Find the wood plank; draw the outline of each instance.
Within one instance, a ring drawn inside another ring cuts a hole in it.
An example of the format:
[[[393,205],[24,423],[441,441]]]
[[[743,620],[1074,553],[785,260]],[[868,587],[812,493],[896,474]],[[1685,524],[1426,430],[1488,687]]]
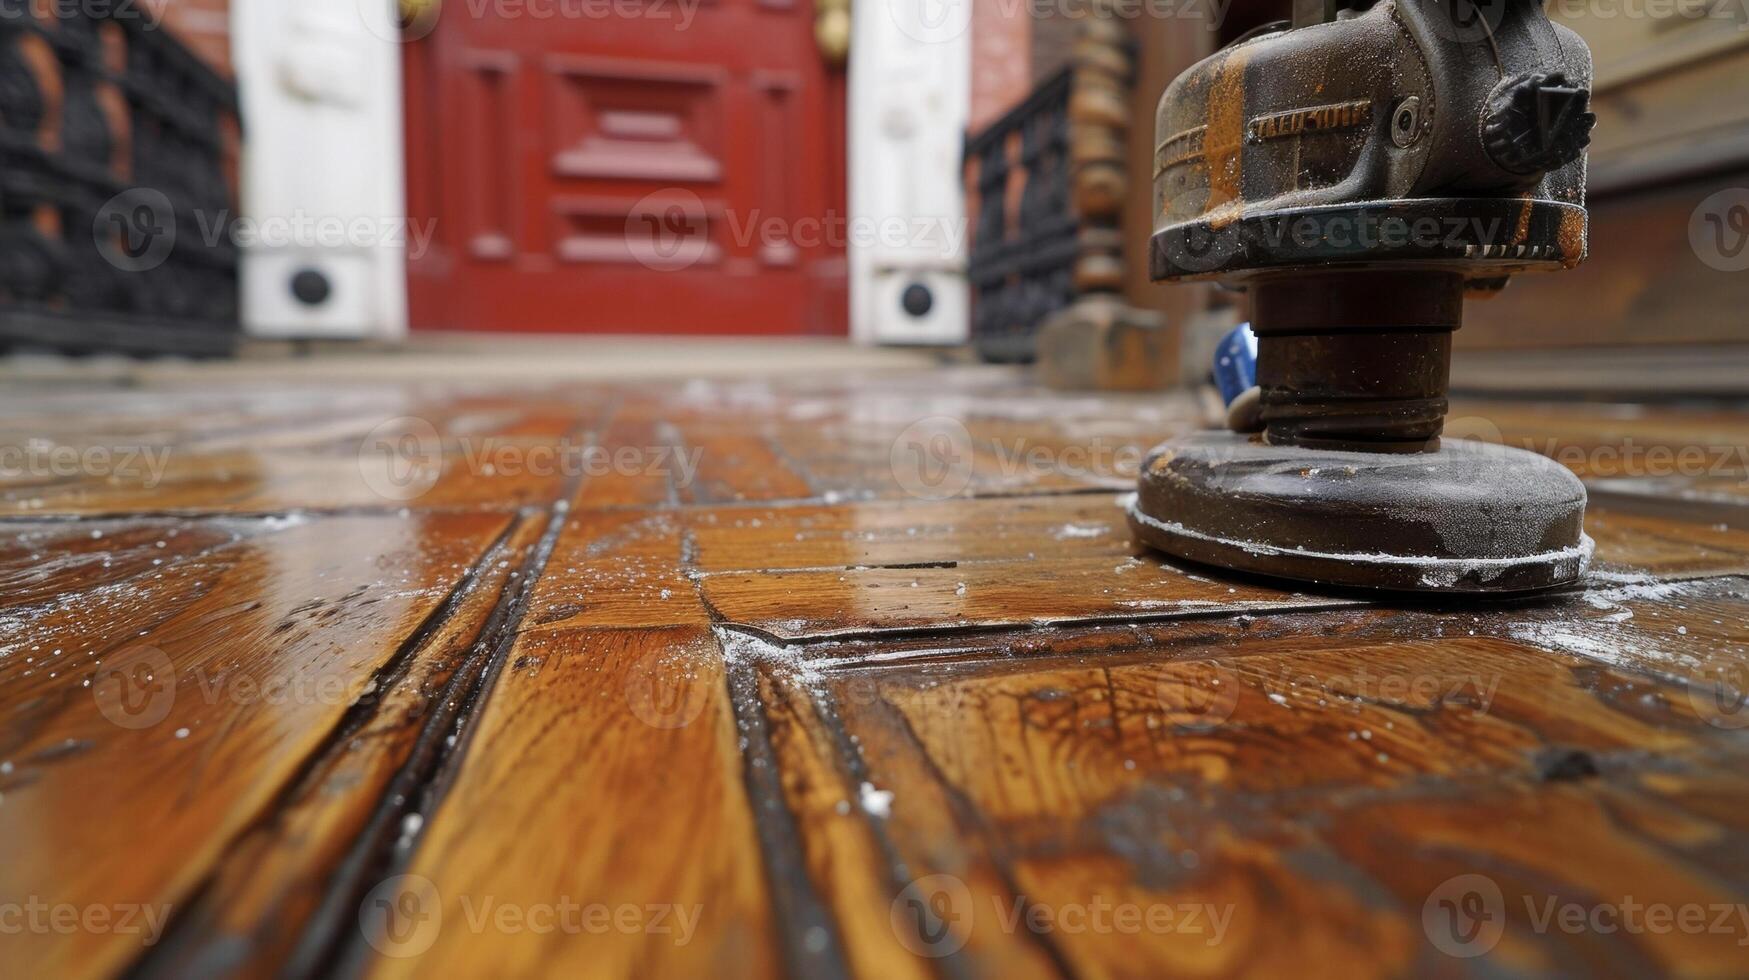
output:
[[[1740,309],[1743,288],[1738,273],[1708,265],[1696,252],[1688,234],[1691,216],[1708,196],[1723,188],[1744,186],[1745,173],[1740,166],[1729,172],[1590,203],[1590,256],[1578,269],[1556,275],[1521,275],[1497,298],[1467,304],[1464,327],[1455,337],[1460,348],[1570,348],[1592,346],[1654,346],[1680,344],[1742,344],[1747,339]]]
[[[959,386],[960,375],[944,371],[941,384],[919,383],[917,377],[884,379],[882,387],[836,393],[836,398],[818,397],[794,383],[765,390],[755,418],[769,419],[769,439],[781,447],[785,458],[804,470],[821,497],[845,499],[937,499],[965,495],[1002,495],[1109,488],[1132,482],[1143,451],[1170,436],[1191,430],[1200,418],[1194,399],[1183,393],[1142,396],[1085,396],[982,383]]]
[[[1021,936],[972,930],[967,908],[980,898],[1004,902],[1012,895],[1002,869],[984,841],[966,834],[966,825],[979,817],[958,803],[917,758],[896,758],[844,726],[838,711],[873,707],[868,701],[834,704],[817,676],[794,670],[794,664],[757,640],[742,638],[729,640],[730,655],[760,664],[772,709],[783,723],[778,756],[792,785],[813,775],[826,785],[807,793],[801,786],[791,789],[801,843],[821,892],[831,897],[854,964],[902,975],[919,972],[939,973],[944,957],[952,968],[974,960],[977,975],[1039,977],[1059,974],[1047,950]],[[888,786],[901,786],[912,795],[912,805],[894,811]],[[945,903],[935,885],[948,884]],[[831,751],[831,763],[815,754]],[[901,843],[927,842],[906,850]]]
[[[192,521],[170,518],[103,521],[21,521],[0,525],[0,608],[40,605],[66,594],[123,583],[159,572],[163,565],[234,542],[247,535],[269,532],[263,522]]]
[[[1051,558],[942,568],[867,568],[775,574],[722,573],[704,578],[703,591],[714,612],[723,619],[783,639],[861,635],[876,632],[1010,628],[1102,620],[1118,624],[1154,618],[1235,614],[1287,608],[1326,608],[1352,601],[1245,583],[1228,583],[1151,558]]]
[[[695,543],[694,565],[707,573],[908,566],[1002,560],[1029,553],[1128,556],[1133,551],[1122,513],[1109,495],[1068,495],[1027,498],[880,501],[783,507],[746,507],[690,511],[681,515]]]
[[[1696,685],[1723,683],[1734,686],[1738,702],[1749,692],[1749,679],[1739,672],[1749,660],[1749,636],[1745,636],[1742,603],[1749,594],[1749,583],[1740,577],[1682,581],[1637,581],[1586,590],[1562,603],[1528,607],[1507,618],[1504,634],[1537,646]],[[1690,706],[1700,711],[1711,702],[1699,689]],[[1749,727],[1749,715],[1744,715],[1743,724]]]
[[[413,932],[405,943],[374,935],[371,971],[380,976],[414,976],[434,968],[506,976],[591,971],[765,975],[776,971],[784,951],[773,914],[721,655],[695,590],[682,574],[680,526],[665,513],[584,512],[567,523],[531,595],[521,634],[494,686],[455,780],[401,878],[386,878],[393,898],[413,895],[440,925]],[[666,603],[651,594],[664,581],[675,589]]]
[[[808,874],[817,892],[829,902],[843,956],[854,975],[920,979],[931,975],[923,963],[902,946],[895,944],[891,930],[892,904],[886,885],[892,878],[888,853],[863,813],[880,798],[866,795],[856,773],[845,770],[839,745],[817,715],[817,702],[790,672],[775,672],[757,657],[743,658],[747,644],[731,635],[725,640],[730,657],[752,661],[741,666],[757,674],[759,704],[751,707],[764,713],[774,756],[781,774],[784,803],[797,825],[807,828],[799,841]]]
[[[83,449],[94,446],[173,447],[183,451],[220,453],[247,450],[317,450],[356,445],[373,429],[392,418],[415,417],[427,421],[442,437],[550,442],[572,432],[581,416],[596,418],[609,403],[600,390],[570,388],[513,392],[378,382],[362,384],[262,382],[245,385],[220,383],[164,389],[95,386],[13,387],[0,394],[0,448],[13,449],[46,443]]]
[[[559,631],[598,627],[628,628],[699,625],[703,622],[696,591],[682,562],[682,524],[667,510],[618,510],[575,513],[556,545],[547,570],[536,585],[522,628],[526,631]]]
[[[713,503],[734,501],[807,499],[817,496],[807,474],[786,457],[769,432],[748,432],[746,425],[710,426],[688,422],[678,427],[681,444],[696,452],[699,466],[695,479],[681,489],[681,498],[690,503]]]
[[[601,392],[564,395],[440,392],[409,386],[340,387],[267,385],[247,388],[225,386],[169,398],[165,393],[118,390],[83,394],[79,400],[47,393],[41,398],[0,397],[0,407],[13,406],[0,433],[0,514],[256,513],[359,508],[513,508],[546,501],[577,467],[574,457],[584,449],[576,435],[600,418],[606,407]]]
[[[1687,505],[1679,509],[1690,519],[1678,520],[1636,513],[1640,508],[1631,506],[1624,510],[1618,500],[1605,497],[1588,507],[1586,530],[1597,542],[1597,563],[1592,576],[1593,581],[1620,581],[1624,577],[1654,577],[1683,578],[1713,575],[1739,575],[1749,571],[1749,522],[1735,526],[1713,520],[1714,515]]]
[[[1499,961],[1534,970],[1630,961],[1664,971],[1692,961],[1728,971],[1742,957],[1733,935],[1610,936],[1539,932],[1527,908],[1589,895],[1594,902],[1728,905],[1736,892],[1716,878],[1706,856],[1749,833],[1749,819],[1673,804],[1671,794],[1741,791],[1742,742],[1693,709],[1683,686],[1484,635],[1508,626],[1512,612],[1484,615],[1476,637],[1431,639],[1449,617],[1359,610],[1349,615],[1352,632],[1310,648],[1291,629],[1254,637],[1227,624],[1157,624],[1144,645],[1107,630],[1097,661],[1052,653],[1075,642],[1052,642],[1037,658],[1014,660],[990,639],[988,660],[960,654],[925,671],[864,671],[846,662],[805,682],[841,717],[870,782],[892,796],[890,818],[878,821],[905,862],[963,848],[999,855],[1009,892],[949,882],[962,926],[992,943],[1041,942],[1074,973],[1094,976],[1229,975],[1330,965],[1329,975],[1392,975],[1444,963],[1421,911],[1452,876],[1483,873],[1502,890],[1506,928]],[[1129,910],[1133,928],[1089,928],[1085,916]],[[1659,757],[1663,792],[1641,785],[1645,753]],[[937,812],[976,814],[971,820],[911,830]]]
[[[1458,400],[1447,422],[1447,434],[1497,443],[1549,456],[1588,480],[1621,477],[1658,478],[1731,478],[1739,482],[1749,476],[1749,426],[1741,412],[1718,407],[1651,407],[1632,404],[1551,403],[1543,401],[1510,402]]]
[[[69,478],[55,476],[10,482],[0,488],[0,515],[117,515],[141,512],[197,515],[219,513],[257,514],[360,509],[511,509],[550,501],[565,481],[559,471],[496,472],[474,465],[474,459],[462,454],[394,457],[352,451],[336,455],[239,453],[195,455],[170,452],[161,471],[141,466],[117,473],[97,470]]]
[[[1618,347],[1541,350],[1459,350],[1454,357],[1451,378],[1452,392],[1459,397],[1550,398],[1560,396],[1614,404],[1649,402],[1667,407],[1686,399],[1739,399],[1749,394],[1749,346],[1736,344]]]
[[[579,970],[617,976],[635,971],[760,976],[776,973],[778,956],[751,808],[746,797],[720,656],[707,628],[542,631],[523,635],[494,691],[454,787],[432,821],[406,873],[431,884],[432,927],[408,933],[404,943],[376,935],[375,976],[422,976],[433,969],[499,976],[544,976]],[[391,897],[400,897],[403,880],[387,879]]]
[[[1742,522],[1749,513],[1749,479],[1735,474],[1709,474],[1690,476],[1637,477],[1632,476],[1589,480],[1587,486],[1591,495],[1606,506],[1624,510],[1639,510],[1677,519],[1697,520],[1706,515],[1715,514],[1720,518],[1719,523]]]
[[[470,686],[479,683],[495,640],[492,629],[516,577],[525,574],[528,560],[548,521],[537,512],[518,520],[480,559],[427,632],[406,650],[405,663],[380,677],[377,689],[349,707],[344,733],[304,766],[302,777],[286,787],[273,811],[234,840],[192,903],[178,910],[167,937],[135,972],[142,976],[272,975],[313,971],[332,945],[334,932],[356,930],[357,899],[334,908],[347,880],[367,874],[371,858],[389,849],[380,838],[403,835],[411,820],[422,820],[417,808],[433,772],[450,754],[468,719],[462,710]]]
[[[394,659],[398,646],[442,605],[466,571],[508,523],[502,514],[304,518],[274,522],[269,532],[169,564],[123,587],[79,592],[0,622],[0,758],[4,759],[0,838],[10,842],[9,859],[0,866],[0,892],[78,908],[142,908],[165,914],[185,903],[232,837],[260,818],[301,764]],[[142,936],[107,932],[70,942],[36,933],[9,942],[9,960],[26,973],[111,973],[141,952]],[[108,855],[108,861],[67,860],[81,854]]]
[[[1327,607],[1355,600],[1251,580],[1225,579],[1212,570],[1177,564],[1131,542],[1116,497],[1080,496],[1015,502],[988,500],[909,505],[861,504],[822,508],[715,511],[685,517],[698,542],[705,596],[719,617],[783,639],[902,630],[993,628],[1098,620],[1125,621],[1165,616],[1239,614],[1299,607]],[[1645,516],[1592,507],[1586,526],[1598,543],[1598,582],[1602,585],[1639,577],[1698,577],[1749,573],[1749,528]],[[759,553],[770,556],[762,570],[717,570],[751,563]],[[917,522],[903,523],[915,511]]]
[[[637,416],[627,409],[614,413],[590,447],[600,453],[590,459],[592,465],[576,503],[577,509],[595,509],[626,506],[637,507],[678,504],[680,487],[696,478],[696,450],[681,446],[678,431],[670,423]]]

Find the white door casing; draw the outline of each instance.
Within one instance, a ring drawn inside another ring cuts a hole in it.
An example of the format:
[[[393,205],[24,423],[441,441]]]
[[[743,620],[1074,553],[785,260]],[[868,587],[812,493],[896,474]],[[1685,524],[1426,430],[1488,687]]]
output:
[[[964,275],[968,230],[961,173],[964,135],[969,113],[972,0],[858,0],[852,4],[853,23],[848,88],[848,161],[851,232],[849,246],[852,339],[867,344],[960,344],[969,335],[969,289]]]
[[[389,0],[233,0],[233,45],[245,130],[241,214],[237,237],[242,249],[242,303],[245,329],[251,336],[321,338],[395,338],[407,330],[406,248],[430,230],[407,226],[404,183],[400,37]]]

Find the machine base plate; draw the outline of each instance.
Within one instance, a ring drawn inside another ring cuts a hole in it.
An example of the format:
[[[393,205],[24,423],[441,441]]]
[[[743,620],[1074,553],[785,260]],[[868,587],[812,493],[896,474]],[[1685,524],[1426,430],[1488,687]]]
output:
[[[1594,543],[1582,532],[1587,492],[1577,477],[1556,462],[1527,451],[1481,442],[1447,441],[1436,453],[1402,454],[1344,452],[1269,445],[1250,435],[1209,431],[1163,444],[1148,455],[1137,495],[1126,509],[1136,538],[1173,556],[1249,573],[1326,585],[1424,593],[1515,594],[1551,589],[1578,581],[1589,565]]]

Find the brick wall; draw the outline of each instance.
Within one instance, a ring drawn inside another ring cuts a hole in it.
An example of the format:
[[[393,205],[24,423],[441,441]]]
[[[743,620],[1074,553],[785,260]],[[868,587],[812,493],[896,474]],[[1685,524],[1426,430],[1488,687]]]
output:
[[[163,24],[180,40],[210,64],[227,74],[231,72],[230,0],[141,0],[153,10],[163,10]]]
[[[1061,69],[1070,62],[1074,42],[1079,33],[1080,26],[1078,18],[1063,10],[1053,9],[1053,5],[1038,4],[1032,25],[1031,66],[1032,80],[1035,84]]]
[[[968,129],[975,132],[1002,114],[1027,95],[1032,86],[1031,61],[1032,18],[1027,14],[1027,4],[995,0],[974,0],[971,41],[972,53],[971,102]]]
[[[1040,2],[1036,0],[973,0],[971,112],[969,130],[976,131],[1025,98],[1036,84],[1069,63],[1079,26],[1071,5]]]

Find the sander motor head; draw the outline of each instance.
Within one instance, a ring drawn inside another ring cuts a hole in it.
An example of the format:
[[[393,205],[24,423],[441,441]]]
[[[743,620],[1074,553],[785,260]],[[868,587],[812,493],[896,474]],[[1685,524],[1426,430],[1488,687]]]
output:
[[[1517,273],[1571,268],[1586,255],[1585,150],[1595,118],[1588,110],[1592,66],[1584,41],[1548,19],[1537,0],[1471,5],[1431,0],[1296,0],[1294,21],[1269,25],[1196,64],[1169,86],[1158,109],[1152,273],[1157,281],[1215,279],[1250,291],[1257,360],[1249,432],[1210,434],[1168,443],[1154,451],[1129,516],[1139,539],[1176,556],[1248,572],[1326,584],[1426,592],[1513,593],[1558,587],[1580,578],[1590,558],[1583,485],[1563,467],[1523,450],[1442,440],[1452,343],[1466,293],[1499,291]]]

